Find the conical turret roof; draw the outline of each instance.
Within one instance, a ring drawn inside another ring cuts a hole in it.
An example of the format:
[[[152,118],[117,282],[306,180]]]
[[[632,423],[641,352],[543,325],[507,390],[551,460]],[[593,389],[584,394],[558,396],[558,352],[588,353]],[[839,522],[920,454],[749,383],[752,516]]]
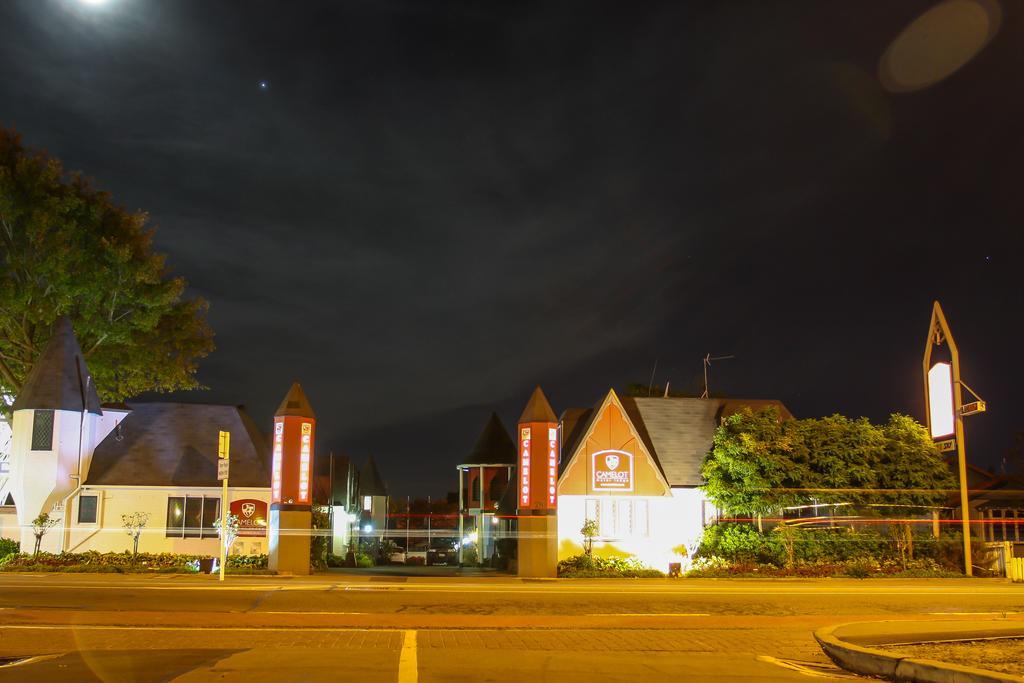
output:
[[[371,455],[364,464],[360,471],[358,487],[360,496],[387,496],[387,491],[386,486],[382,480],[374,460]]]
[[[62,316],[55,321],[52,334],[35,364],[31,369],[13,405],[13,411],[25,409],[49,409],[81,412],[86,411],[98,415],[102,414],[101,404],[70,320],[67,316]]]
[[[292,416],[305,417],[315,419],[315,414],[301,386],[298,382],[294,382],[275,413],[275,417]]]
[[[497,414],[492,412],[490,417],[474,446],[466,461],[467,464],[513,464],[517,463],[516,454],[516,448],[511,438]]]
[[[533,392],[528,403],[519,419],[519,424],[534,422],[557,422],[557,418],[539,384]]]

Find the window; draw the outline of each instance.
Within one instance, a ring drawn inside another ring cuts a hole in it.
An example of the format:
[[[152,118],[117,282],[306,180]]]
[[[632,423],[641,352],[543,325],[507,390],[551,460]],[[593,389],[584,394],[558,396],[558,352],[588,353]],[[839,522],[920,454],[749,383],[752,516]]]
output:
[[[47,451],[52,450],[54,419],[54,410],[34,410],[31,451]]]
[[[643,499],[633,501],[633,527],[635,536],[646,537],[650,536],[649,525],[648,501]]]
[[[7,476],[10,472],[10,463],[5,460],[0,462],[0,475]]]
[[[371,511],[372,503],[372,496],[363,496],[363,511]]]
[[[97,521],[97,510],[98,496],[92,495],[84,495],[79,498],[78,517],[78,523],[95,524]]]
[[[604,497],[585,499],[585,519],[597,521],[599,529],[599,536],[608,539],[632,537],[646,537],[650,536],[649,517],[649,502],[645,499],[630,499]]]
[[[166,532],[166,537],[181,538],[216,538],[218,534],[214,523],[219,517],[220,497],[190,496],[176,496],[168,498]]]

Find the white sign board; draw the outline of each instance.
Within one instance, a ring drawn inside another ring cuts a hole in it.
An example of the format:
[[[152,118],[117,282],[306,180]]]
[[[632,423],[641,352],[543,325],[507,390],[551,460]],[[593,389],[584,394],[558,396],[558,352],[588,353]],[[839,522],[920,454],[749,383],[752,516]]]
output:
[[[223,458],[225,459],[218,459],[218,467],[217,480],[222,481],[227,480],[229,475],[229,459]]]

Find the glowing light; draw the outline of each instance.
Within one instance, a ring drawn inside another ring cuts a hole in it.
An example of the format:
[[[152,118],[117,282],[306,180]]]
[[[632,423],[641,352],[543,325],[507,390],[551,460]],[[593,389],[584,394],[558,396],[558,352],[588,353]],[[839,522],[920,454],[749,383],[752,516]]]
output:
[[[930,86],[948,77],[969,62],[988,44],[998,31],[1001,24],[1002,13],[997,0],[945,0],[920,15],[895,38],[881,58],[878,72],[883,86],[893,92],[910,92]]]
[[[281,487],[282,489],[281,475],[283,452],[283,430],[284,426],[283,421],[275,421],[274,432],[272,473],[272,501],[277,502],[281,502]]]
[[[363,532],[366,533],[372,533],[374,527],[370,524],[368,524],[363,527]]]
[[[525,427],[521,429],[521,440],[520,481],[521,485],[520,494],[520,506],[530,506],[530,454],[531,432],[530,428]]]
[[[952,369],[948,363],[940,362],[932,366],[928,373],[928,383],[930,430],[933,439],[952,435],[955,430],[955,422],[952,377]]]

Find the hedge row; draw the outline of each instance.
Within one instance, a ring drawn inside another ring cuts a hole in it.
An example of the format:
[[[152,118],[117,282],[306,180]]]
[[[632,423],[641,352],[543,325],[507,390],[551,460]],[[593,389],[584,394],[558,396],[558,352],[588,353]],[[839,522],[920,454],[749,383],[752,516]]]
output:
[[[169,573],[195,573],[199,571],[199,561],[210,556],[169,553],[140,553],[134,556],[130,552],[116,553],[100,553],[93,550],[81,553],[64,553],[56,554],[41,552],[36,555],[28,554],[14,554],[0,559],[0,571],[36,572],[99,573],[129,573],[146,572]],[[226,569],[249,572],[267,569],[268,555],[228,555]]]

